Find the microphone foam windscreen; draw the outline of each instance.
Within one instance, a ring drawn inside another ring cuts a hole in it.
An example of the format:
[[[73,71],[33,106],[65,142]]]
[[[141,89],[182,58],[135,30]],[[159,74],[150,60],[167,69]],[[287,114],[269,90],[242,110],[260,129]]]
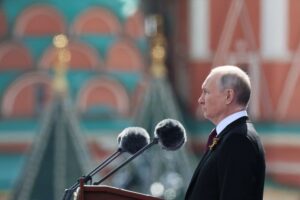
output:
[[[150,142],[150,137],[147,131],[144,129],[140,127],[130,127],[126,128],[119,134],[118,139],[119,147],[122,151],[127,152],[131,154],[134,154],[145,146],[149,144]]]
[[[181,123],[176,120],[172,119],[164,119],[156,125],[154,133],[154,136],[159,139],[159,143],[162,147],[163,148],[167,150],[176,150],[182,146],[186,141],[186,133],[184,128]]]

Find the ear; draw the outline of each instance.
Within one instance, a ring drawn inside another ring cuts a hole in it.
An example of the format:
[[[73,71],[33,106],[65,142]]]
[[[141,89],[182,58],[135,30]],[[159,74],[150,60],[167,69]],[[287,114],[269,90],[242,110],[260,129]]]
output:
[[[233,89],[226,89],[225,93],[226,97],[226,103],[227,105],[232,103],[234,99],[235,93]]]

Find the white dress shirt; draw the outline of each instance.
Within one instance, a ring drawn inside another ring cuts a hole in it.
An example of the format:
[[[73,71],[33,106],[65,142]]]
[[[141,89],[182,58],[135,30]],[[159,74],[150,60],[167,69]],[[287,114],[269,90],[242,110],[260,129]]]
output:
[[[248,116],[247,111],[245,110],[241,111],[240,111],[232,114],[223,119],[216,127],[216,130],[218,136],[229,124],[238,119],[245,116]]]

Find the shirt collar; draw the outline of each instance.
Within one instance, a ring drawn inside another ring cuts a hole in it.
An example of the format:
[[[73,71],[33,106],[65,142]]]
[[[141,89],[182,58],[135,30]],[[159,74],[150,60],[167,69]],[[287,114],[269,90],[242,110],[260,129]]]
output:
[[[247,111],[245,110],[241,111],[240,111],[232,114],[223,119],[216,127],[216,131],[218,135],[231,123],[236,120],[242,117],[247,116],[248,116]]]

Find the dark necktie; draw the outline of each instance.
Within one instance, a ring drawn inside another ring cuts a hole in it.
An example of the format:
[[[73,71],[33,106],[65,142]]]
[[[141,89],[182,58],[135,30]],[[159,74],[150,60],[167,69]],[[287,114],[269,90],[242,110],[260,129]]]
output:
[[[206,152],[209,148],[209,147],[213,142],[213,140],[217,135],[216,129],[213,129],[208,138],[208,140],[206,146]]]

